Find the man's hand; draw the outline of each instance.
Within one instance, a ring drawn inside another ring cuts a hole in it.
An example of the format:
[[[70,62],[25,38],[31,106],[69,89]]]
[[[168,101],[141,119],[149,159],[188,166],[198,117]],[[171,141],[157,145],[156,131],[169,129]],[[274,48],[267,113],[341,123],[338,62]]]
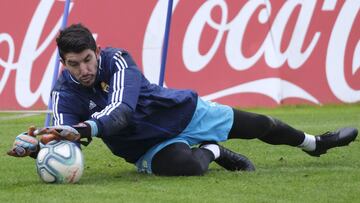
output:
[[[84,143],[80,140],[81,138],[80,133],[74,128],[70,126],[62,125],[54,126],[38,129],[32,126],[29,128],[28,132],[22,133],[16,137],[12,149],[7,152],[8,155],[16,157],[24,157],[29,156],[36,157],[37,153],[40,149],[39,142],[36,136],[41,136],[41,140],[42,144],[46,144],[53,140],[61,140],[63,139],[71,141],[80,141],[80,143]],[[91,136],[88,142],[83,142],[87,145],[91,140]],[[85,127],[79,126],[79,130],[80,129]]]
[[[34,135],[35,127],[30,127],[28,131],[28,132],[21,133],[21,134],[16,137],[13,145],[12,149],[7,152],[8,155],[16,157],[25,157],[37,152],[39,149],[39,142]]]
[[[71,141],[79,141],[81,137],[80,133],[74,128],[70,126],[64,125],[61,125],[57,126],[53,126],[40,129],[37,130],[33,133],[36,135],[40,135],[51,134],[58,138],[59,139],[63,139]]]

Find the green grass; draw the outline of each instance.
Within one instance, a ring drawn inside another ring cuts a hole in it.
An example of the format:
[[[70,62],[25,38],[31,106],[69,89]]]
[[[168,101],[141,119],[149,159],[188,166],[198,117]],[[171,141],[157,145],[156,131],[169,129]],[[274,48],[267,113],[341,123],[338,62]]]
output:
[[[18,158],[8,157],[5,153],[11,146],[15,136],[32,124],[39,126],[43,125],[44,115],[16,118],[12,115],[6,114],[0,114],[1,149],[0,162],[0,202],[182,202],[327,202],[360,202],[360,144],[358,139],[348,147],[334,149],[320,158],[313,158],[304,153],[299,149],[286,146],[273,146],[265,144],[257,140],[235,140],[227,141],[224,145],[249,157],[256,165],[257,171],[253,173],[229,172],[224,170],[215,164],[211,164],[209,172],[205,175],[200,177],[161,177],[136,173],[134,166],[117,157],[113,156],[101,141],[97,139],[83,151],[86,160],[84,175],[78,184],[70,185],[43,184],[36,175],[35,160],[28,158]],[[360,104],[353,105],[338,105],[319,107],[300,106],[296,107],[284,107],[272,109],[249,109],[249,110],[274,116],[292,125],[309,133],[317,134],[344,126],[352,126],[360,128]]]

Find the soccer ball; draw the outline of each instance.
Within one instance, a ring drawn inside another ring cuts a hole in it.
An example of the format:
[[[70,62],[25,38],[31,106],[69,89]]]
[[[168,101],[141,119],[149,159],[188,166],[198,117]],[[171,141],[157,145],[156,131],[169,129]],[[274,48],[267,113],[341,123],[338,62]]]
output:
[[[65,140],[57,141],[55,140],[43,146],[39,152],[36,161],[36,165],[38,174],[43,181],[47,183],[75,183],[79,181],[83,173],[84,166],[84,162],[82,153],[79,147],[75,143]]]

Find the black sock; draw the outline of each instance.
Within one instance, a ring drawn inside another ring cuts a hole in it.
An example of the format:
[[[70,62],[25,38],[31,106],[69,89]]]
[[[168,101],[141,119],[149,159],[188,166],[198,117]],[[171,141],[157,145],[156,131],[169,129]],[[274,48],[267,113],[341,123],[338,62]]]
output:
[[[303,132],[295,129],[287,124],[277,119],[264,115],[242,111],[234,108],[234,121],[233,125],[229,134],[229,139],[233,138],[250,139],[257,138],[267,143],[276,145],[280,144],[284,144],[294,146],[300,145],[303,141],[305,136]]]

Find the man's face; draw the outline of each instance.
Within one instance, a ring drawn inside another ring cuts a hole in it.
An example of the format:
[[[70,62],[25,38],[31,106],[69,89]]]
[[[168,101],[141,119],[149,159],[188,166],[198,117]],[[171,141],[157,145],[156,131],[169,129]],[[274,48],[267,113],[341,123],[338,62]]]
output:
[[[93,85],[94,81],[95,82],[98,64],[97,60],[99,56],[100,49],[98,47],[95,53],[92,49],[87,49],[79,53],[77,53],[71,52],[64,55],[64,59],[62,60],[61,60],[64,66],[70,71],[71,75],[77,79],[81,84],[88,87]]]

